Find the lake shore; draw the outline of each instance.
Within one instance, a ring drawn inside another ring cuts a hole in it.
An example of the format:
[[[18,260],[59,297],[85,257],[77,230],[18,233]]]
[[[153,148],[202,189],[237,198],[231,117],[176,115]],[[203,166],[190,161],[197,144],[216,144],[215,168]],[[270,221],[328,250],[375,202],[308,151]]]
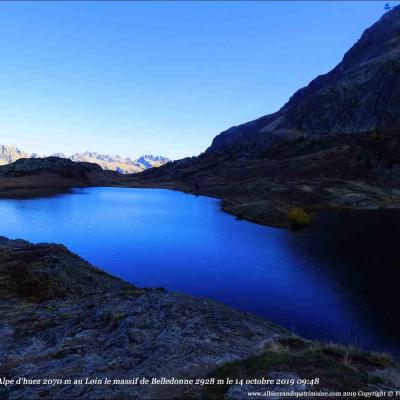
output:
[[[129,176],[122,176],[120,180],[116,179],[109,181],[99,182],[63,181],[39,182],[23,179],[13,180],[6,184],[0,180],[0,199],[24,199],[46,197],[68,193],[75,188],[108,187],[155,189],[169,189],[197,196],[205,196],[215,198],[221,201],[221,210],[241,219],[267,226],[289,229],[292,225],[287,216],[289,210],[299,204],[294,201],[289,203],[283,198],[271,196],[267,199],[259,199],[245,189],[227,185],[221,185],[217,188],[204,186],[200,188],[191,187],[180,182],[166,181],[155,181]],[[397,197],[397,192],[392,190],[384,191],[380,188],[361,183],[353,182],[347,186],[341,182],[335,181],[317,182],[321,187],[325,185],[325,189],[333,192],[337,191],[341,195],[334,201],[328,201],[324,204],[300,203],[311,215],[324,211],[345,209],[364,210],[389,209],[400,209],[400,202]],[[297,182],[298,189],[305,191],[315,191],[307,182]],[[294,186],[290,191],[294,198],[301,198],[304,193],[300,193]]]
[[[299,335],[319,340],[346,343],[358,343],[359,347],[399,354],[397,342],[398,322],[391,317],[396,311],[393,295],[399,277],[397,263],[398,212],[394,210],[342,211],[316,214],[313,228],[293,231],[270,228],[238,220],[220,210],[219,200],[203,196],[191,196],[178,191],[159,189],[109,188],[77,188],[68,193],[54,196],[0,201],[0,217],[3,221],[1,234],[11,238],[24,238],[35,243],[46,242],[62,243],[77,254],[111,274],[142,287],[164,287],[170,290],[213,299],[258,315],[294,331]],[[388,289],[376,297],[377,285]],[[385,242],[379,241],[383,234],[389,236]]]
[[[365,353],[353,349],[307,341],[291,334],[284,329],[259,317],[233,309],[216,302],[157,289],[139,289],[92,266],[60,245],[50,244],[34,244],[21,240],[9,240],[3,237],[0,240],[0,292],[3,300],[0,307],[2,340],[0,345],[1,375],[14,380],[22,376],[33,379],[54,378],[93,378],[128,379],[138,375],[153,378],[213,378],[227,376],[241,378],[269,376],[292,377],[308,379],[317,374],[321,380],[317,390],[386,388],[400,385],[398,368],[389,358],[375,353]],[[234,399],[238,388],[231,384],[209,385],[205,388],[198,385],[54,385],[40,385],[1,385],[0,392],[4,398],[55,398],[59,395],[87,399],[111,399],[117,396],[138,396],[144,399],[171,399],[184,395],[188,398],[216,398]],[[311,385],[299,385],[296,391],[313,390]]]
[[[221,199],[223,210],[243,219],[269,226],[287,228],[293,225],[288,216],[291,209],[300,207],[309,213],[337,209],[365,209],[400,208],[399,192],[400,176],[395,168],[400,141],[397,136],[380,136],[378,140],[369,134],[352,135],[329,135],[317,139],[304,137],[290,140],[282,140],[256,156],[241,157],[228,153],[207,151],[197,157],[188,158],[168,163],[156,169],[151,169],[132,176],[130,185],[138,187],[160,187],[178,190],[197,195],[205,195]]]
[[[75,162],[57,157],[38,159],[21,159],[11,164],[0,166],[0,198],[22,198],[46,196],[78,187],[111,187],[172,189],[196,195],[203,195],[220,199],[222,210],[243,219],[264,225],[289,229],[294,223],[287,217],[291,209],[300,207],[310,214],[325,210],[340,209],[361,209],[400,208],[399,192],[400,176],[390,165],[395,162],[400,146],[400,141],[397,137],[383,136],[377,140],[366,134],[356,136],[330,136],[316,140],[309,138],[302,138],[276,144],[255,158],[237,158],[224,154],[204,153],[199,156],[171,162],[157,168],[152,168],[140,173],[126,175],[104,170],[96,164]]]

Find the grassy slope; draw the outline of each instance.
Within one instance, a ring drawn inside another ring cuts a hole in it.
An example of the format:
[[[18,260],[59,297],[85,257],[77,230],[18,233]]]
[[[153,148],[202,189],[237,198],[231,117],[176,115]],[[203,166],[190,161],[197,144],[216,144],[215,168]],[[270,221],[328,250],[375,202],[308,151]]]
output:
[[[383,354],[362,352],[356,349],[335,345],[328,345],[313,341],[307,341],[295,336],[277,342],[260,355],[251,357],[245,360],[229,363],[213,371],[210,376],[217,378],[226,378],[239,379],[268,377],[268,373],[277,371],[297,373],[301,379],[310,379],[319,378],[319,384],[308,388],[308,390],[347,391],[370,390],[374,387],[396,386],[396,383],[388,381],[373,373],[380,370],[397,369],[394,361],[387,355]],[[225,392],[229,389],[229,385],[214,385],[206,388],[203,394],[204,398],[223,399]]]

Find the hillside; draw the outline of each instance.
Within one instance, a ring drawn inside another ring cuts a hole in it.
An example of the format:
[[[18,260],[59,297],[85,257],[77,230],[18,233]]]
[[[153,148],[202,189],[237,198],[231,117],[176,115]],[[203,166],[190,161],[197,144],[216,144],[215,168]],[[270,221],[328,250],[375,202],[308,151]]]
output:
[[[46,158],[22,158],[10,164],[0,166],[0,197],[30,197],[38,195],[45,195],[68,190],[72,187],[111,186],[128,186],[128,175],[122,175],[114,171],[109,171],[103,170],[98,164],[83,162],[74,162],[68,159],[56,157],[48,157]]]
[[[400,126],[400,5],[382,16],[380,20],[365,31],[357,42],[344,56],[342,61],[331,71],[314,79],[308,86],[297,91],[281,109],[274,113],[229,129],[216,136],[207,152],[231,152],[236,155],[259,154],[270,145],[279,141],[299,137],[312,137],[317,138],[329,135],[356,134],[370,132],[376,130],[384,134],[390,134],[399,130]]]
[[[303,207],[310,213],[322,209],[346,207],[361,208],[400,207],[400,5],[386,14],[376,23],[364,32],[361,38],[345,55],[341,63],[326,75],[319,76],[306,87],[297,91],[278,112],[227,130],[218,135],[204,154],[170,163],[156,170],[145,171],[131,178],[135,186],[164,187],[221,198],[223,209],[239,217],[269,225],[288,228],[292,223],[286,216],[292,208]]]

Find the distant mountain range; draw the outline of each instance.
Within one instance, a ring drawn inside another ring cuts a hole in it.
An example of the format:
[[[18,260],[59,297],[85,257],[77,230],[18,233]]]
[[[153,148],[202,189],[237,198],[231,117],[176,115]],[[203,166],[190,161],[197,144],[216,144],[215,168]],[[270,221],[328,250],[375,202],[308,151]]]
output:
[[[29,158],[30,156],[29,154],[17,148],[9,146],[0,145],[0,165],[3,165],[11,163],[21,158]]]
[[[83,153],[76,153],[70,156],[60,153],[51,154],[51,156],[69,159],[76,162],[86,162],[95,163],[101,166],[105,170],[117,171],[122,174],[137,173],[153,167],[158,167],[170,161],[168,158],[160,156],[144,155],[135,160],[128,158],[124,158],[118,155],[113,156],[87,151]],[[3,165],[11,163],[21,158],[42,158],[35,153],[30,154],[17,148],[10,146],[0,145],[0,165]]]

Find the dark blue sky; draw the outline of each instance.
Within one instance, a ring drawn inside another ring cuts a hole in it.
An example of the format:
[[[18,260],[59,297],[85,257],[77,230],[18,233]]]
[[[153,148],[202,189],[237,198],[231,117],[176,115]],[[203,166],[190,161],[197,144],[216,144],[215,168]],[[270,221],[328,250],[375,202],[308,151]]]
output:
[[[28,151],[48,154],[58,151],[69,153],[88,150],[134,157],[144,153],[155,153],[177,158],[198,154],[206,148],[216,134],[232,126],[277,110],[293,92],[318,75],[327,72],[340,61],[345,51],[359,38],[363,31],[384,13],[384,2],[363,1],[255,2],[91,2],[0,2],[0,144],[14,145]]]

